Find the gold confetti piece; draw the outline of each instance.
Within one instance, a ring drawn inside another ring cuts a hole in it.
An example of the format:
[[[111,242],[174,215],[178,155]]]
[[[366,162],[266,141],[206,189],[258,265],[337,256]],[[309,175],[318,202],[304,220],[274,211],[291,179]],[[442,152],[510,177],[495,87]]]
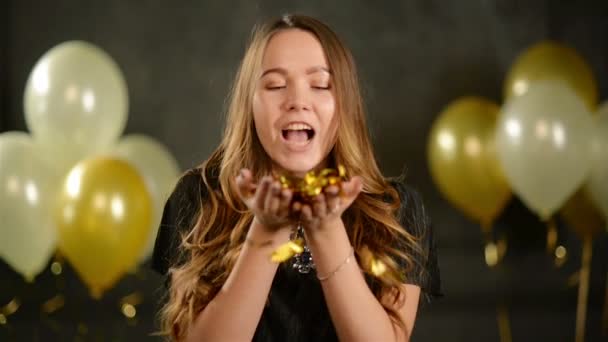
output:
[[[299,238],[295,240],[289,242],[289,244],[291,248],[294,252],[295,254],[299,254],[303,252],[304,250],[304,242],[302,238]]]
[[[55,275],[60,275],[62,272],[62,266],[60,262],[54,261],[51,265],[50,270],[51,268],[51,272]]]
[[[13,314],[18,310],[20,306],[20,302],[18,298],[14,297],[9,303],[0,308],[0,312],[6,316],[12,315]]]
[[[0,314],[0,325],[5,325],[7,322],[6,316],[2,314]]]
[[[295,255],[295,254],[291,248],[290,249],[288,245],[283,245],[279,247],[274,251],[273,252],[271,256],[271,261],[275,263],[280,263],[288,260]]]
[[[495,243],[491,242],[490,242],[486,244],[484,249],[484,253],[486,264],[490,267],[496,266],[498,263],[498,249]]]
[[[129,304],[123,304],[122,306],[122,310],[121,310],[124,316],[125,316],[128,318],[134,318],[136,315],[136,309],[133,305]]]
[[[344,166],[340,165],[338,165],[338,176],[341,178],[346,178],[346,170]]]
[[[332,169],[323,169],[319,174],[319,176],[317,177],[323,178],[327,177],[336,172]]]
[[[65,304],[65,300],[63,295],[58,294],[53,297],[45,302],[42,306],[42,311],[48,314],[51,314],[56,311],[62,308]]]
[[[371,261],[371,265],[370,270],[371,268],[371,273],[377,277],[381,276],[385,273],[387,269],[386,265],[382,261],[378,260],[374,257],[372,257]]]
[[[286,242],[280,246],[272,253],[271,257],[271,261],[276,263],[280,263],[288,260],[295,255],[303,252],[303,239],[297,239],[295,240]]]
[[[361,263],[367,271],[376,277],[380,277],[384,275],[388,269],[388,268],[384,262],[376,258],[374,254],[371,252],[367,246],[365,246],[359,250],[358,253],[360,257]]]

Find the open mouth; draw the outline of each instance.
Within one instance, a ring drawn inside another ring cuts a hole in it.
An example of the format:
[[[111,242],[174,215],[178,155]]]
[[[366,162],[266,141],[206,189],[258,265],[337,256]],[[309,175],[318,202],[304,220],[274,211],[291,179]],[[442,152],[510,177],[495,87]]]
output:
[[[290,141],[306,141],[310,140],[314,137],[315,133],[314,130],[310,129],[306,129],[304,130],[282,130],[282,134],[284,139]]]
[[[292,143],[301,144],[306,143],[313,139],[315,135],[314,129],[310,126],[306,124],[300,123],[293,123],[288,125],[285,129],[282,129],[282,135],[285,141]]]

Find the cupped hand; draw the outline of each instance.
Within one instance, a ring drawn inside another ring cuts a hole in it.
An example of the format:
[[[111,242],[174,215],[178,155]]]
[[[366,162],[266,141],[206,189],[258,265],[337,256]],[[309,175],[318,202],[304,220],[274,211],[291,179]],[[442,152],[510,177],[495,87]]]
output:
[[[322,227],[327,223],[339,219],[344,212],[354,201],[362,190],[363,182],[361,177],[355,176],[348,181],[342,182],[340,188],[336,185],[332,185],[328,187],[320,194],[314,197],[310,204],[297,201],[292,204],[292,211],[294,216],[299,218],[306,229],[317,229]]]
[[[253,178],[251,171],[243,168],[236,178],[236,186],[241,199],[254,215],[254,219],[256,220],[269,231],[275,231],[288,226],[292,223],[293,219],[290,215],[290,205],[292,198],[292,191],[289,189],[282,189],[281,184],[270,176],[264,176],[257,185]]]

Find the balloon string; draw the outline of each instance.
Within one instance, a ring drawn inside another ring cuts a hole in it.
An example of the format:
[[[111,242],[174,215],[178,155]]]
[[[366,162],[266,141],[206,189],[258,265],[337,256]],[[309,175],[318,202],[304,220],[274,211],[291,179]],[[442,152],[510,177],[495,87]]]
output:
[[[486,237],[486,239],[491,234],[492,228],[492,222],[488,220],[484,220],[480,222],[480,223],[482,230],[482,231]]]
[[[506,242],[502,239],[500,239],[497,244],[492,237],[492,222],[482,222],[481,226],[484,237],[485,249],[485,254],[486,264],[490,267],[496,266],[501,260],[506,250]],[[507,304],[503,301],[497,303],[497,320],[500,342],[512,342],[512,339],[509,313]]]
[[[606,278],[605,294],[604,303],[604,307],[602,317],[602,335],[607,335],[608,337],[608,273],[607,271]]]
[[[606,288],[605,299],[602,323],[602,327],[603,333],[604,335],[608,335],[608,274],[607,272],[606,279]]]
[[[18,310],[21,304],[19,298],[15,297],[5,305],[1,307],[0,308],[0,325],[4,325],[7,324],[7,318]]]
[[[589,234],[584,237],[582,251],[582,262],[581,269],[579,273],[580,278],[579,283],[579,287],[577,307],[575,341],[578,342],[584,342],[585,326],[589,289],[590,271],[592,255],[592,238]]]
[[[552,217],[546,222],[547,230],[546,245],[547,253],[552,254],[553,254],[557,246],[558,234],[554,218]]]
[[[512,342],[509,314],[506,304],[501,303],[497,305],[497,318],[499,333],[500,342]]]

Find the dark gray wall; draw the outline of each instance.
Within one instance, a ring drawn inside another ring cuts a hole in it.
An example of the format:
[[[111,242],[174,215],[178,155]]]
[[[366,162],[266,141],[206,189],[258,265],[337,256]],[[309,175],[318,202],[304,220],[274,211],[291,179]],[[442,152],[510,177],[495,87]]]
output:
[[[10,17],[9,2],[3,2],[0,5],[0,132],[5,130],[6,125],[5,122],[8,116],[8,97],[9,71],[8,56],[7,51],[9,47],[9,37]]]
[[[105,49],[120,64],[129,86],[130,114],[126,133],[138,132],[155,137],[168,146],[185,169],[201,162],[219,142],[222,111],[229,86],[251,28],[258,20],[288,12],[299,12],[319,17],[329,23],[351,47],[360,68],[375,145],[382,168],[387,175],[396,175],[406,166],[410,182],[422,192],[434,220],[438,239],[445,298],[422,308],[416,327],[415,341],[498,341],[495,304],[502,299],[510,305],[514,341],[573,340],[576,297],[576,288],[565,284],[580,262],[580,241],[560,225],[560,240],[570,251],[568,263],[557,270],[543,251],[544,227],[515,199],[497,222],[497,231],[506,233],[511,241],[506,261],[496,270],[491,271],[484,265],[480,229],[442,199],[430,179],[425,156],[426,139],[430,127],[440,109],[456,97],[473,94],[486,96],[500,103],[503,77],[519,51],[542,39],[551,38],[570,44],[586,58],[597,76],[602,98],[608,97],[608,1],[599,1],[419,0],[387,1],[184,1],[176,2],[111,0],[92,3],[64,0],[50,2],[23,0],[9,2],[8,20],[2,21],[8,36],[1,47],[7,52],[0,87],[4,91],[0,130],[25,129],[22,107],[22,96],[27,76],[37,59],[50,48],[65,40],[84,39]],[[125,279],[99,302],[91,301],[70,268],[60,278],[45,272],[35,284],[26,285],[5,265],[0,265],[0,305],[17,294],[24,302],[19,311],[10,317],[9,327],[0,326],[0,340],[29,340],[51,336],[56,340],[103,340],[150,339],[161,280],[146,269]],[[589,341],[600,339],[600,323],[608,251],[605,236],[596,240],[588,326]],[[138,321],[128,321],[121,316],[118,303],[121,297],[137,290],[144,295],[144,303],[138,307]],[[57,293],[65,294],[66,306],[52,315],[41,315],[39,305]],[[77,329],[80,322],[88,329]]]

